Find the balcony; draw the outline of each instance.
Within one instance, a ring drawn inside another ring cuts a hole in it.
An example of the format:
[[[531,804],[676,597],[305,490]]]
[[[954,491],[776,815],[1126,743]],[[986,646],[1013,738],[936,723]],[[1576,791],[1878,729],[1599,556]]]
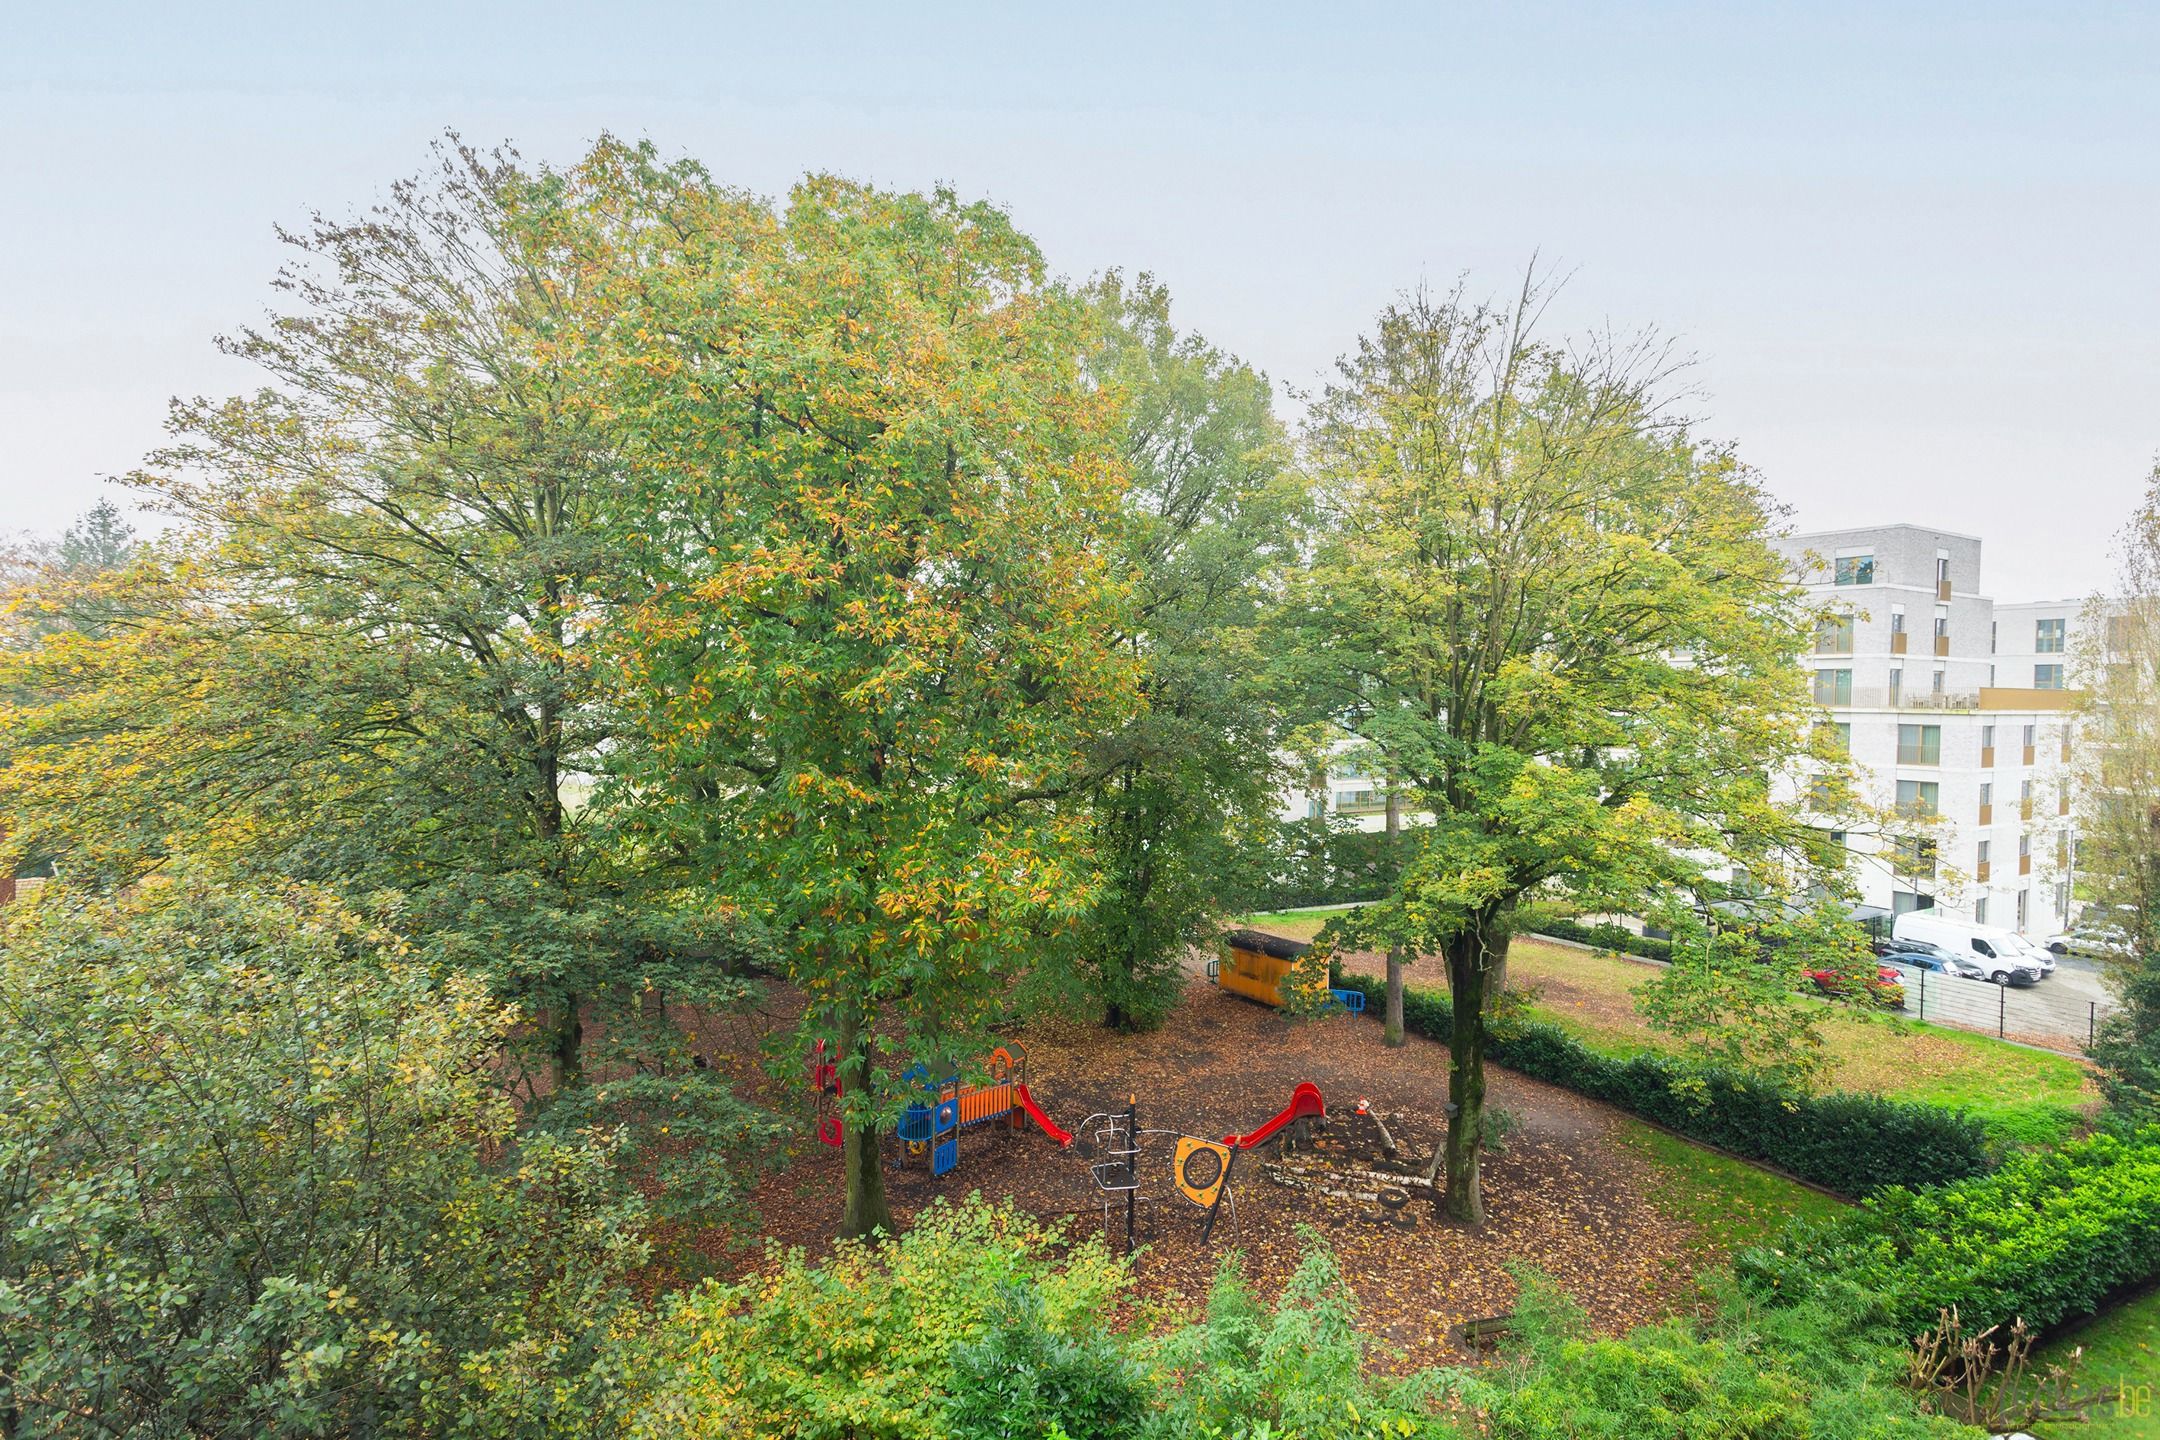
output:
[[[1901,630],[1892,632],[1890,639],[1890,652],[1894,655],[1903,655],[1907,653],[1909,638],[1907,633]]]

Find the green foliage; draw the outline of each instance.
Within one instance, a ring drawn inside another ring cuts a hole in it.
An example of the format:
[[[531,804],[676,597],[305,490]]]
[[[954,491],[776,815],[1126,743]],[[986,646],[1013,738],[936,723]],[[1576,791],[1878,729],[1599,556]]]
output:
[[[1617,1057],[1601,1054],[1553,1024],[1514,1019],[1488,1041],[1488,1055],[1512,1069],[1611,1104],[1683,1134],[1750,1159],[1761,1160],[1844,1195],[1862,1195],[1886,1187],[1942,1184],[1985,1172],[1992,1164],[1987,1131],[1972,1117],[1936,1106],[1848,1093],[1814,1095],[1763,1077],[1678,1057],[1650,1054]],[[1410,1031],[1445,1040],[1452,1034],[1453,1012],[1447,994],[1410,988],[1405,993],[1405,1025]],[[1345,974],[1334,983],[1366,993],[1371,1014],[1385,988],[1373,977]]]
[[[219,890],[185,873],[121,900],[86,900],[57,886],[8,911],[0,944],[0,1252],[0,1408],[35,1434],[387,1434],[491,1433],[491,1376],[518,1365],[545,1372],[547,1384],[514,1397],[536,1419],[577,1417],[596,1406],[609,1383],[598,1357],[629,1296],[624,1277],[645,1259],[641,1204],[617,1184],[605,1135],[539,1136],[512,1146],[512,1111],[493,1073],[514,1016],[468,977],[437,981],[398,941],[317,892]]]
[[[1782,1312],[1761,1313],[1729,1297],[1705,1319],[1680,1317],[1611,1338],[1593,1337],[1578,1310],[1546,1280],[1525,1273],[1510,1341],[1511,1360],[1468,1376],[1463,1398],[1481,1411],[1481,1433],[1495,1440],[1917,1440],[1977,1434],[1921,1412],[1915,1400],[1897,1387],[1900,1352],[1826,1299]]]
[[[1101,337],[1088,371],[1119,403],[1120,436],[1131,483],[1121,506],[1113,582],[1131,590],[1128,626],[1116,642],[1136,657],[1145,706],[1099,743],[1088,765],[1100,778],[1087,797],[1092,845],[1103,873],[1096,899],[1062,945],[1108,1024],[1132,1030],[1158,1025],[1181,988],[1184,953],[1209,935],[1217,915],[1248,897],[1267,869],[1266,844],[1279,800],[1280,723],[1259,638],[1273,578],[1290,561],[1303,496],[1286,456],[1266,377],[1172,326],[1168,291],[1144,275],[1130,286],[1113,273],[1095,284],[1087,295]]]
[[[1743,1256],[1738,1270],[1756,1293],[1766,1298],[1807,1297],[1832,1280],[1871,1294],[1890,1326],[1909,1337],[1935,1324],[1939,1310],[1955,1306],[1969,1333],[2021,1317],[2037,1330],[2090,1313],[2110,1291],[2160,1276],[2160,1129],[2130,1136],[2098,1135],[2055,1150],[2018,1153],[1991,1175],[1926,1190],[1890,1189],[1838,1222],[1800,1226],[1774,1247],[1756,1249]]]
[[[1030,1290],[1009,1286],[1000,1294],[983,1339],[954,1348],[947,1423],[952,1440],[1034,1440],[1054,1436],[1069,1440],[1123,1440],[1137,1436],[1152,1400],[1147,1371],[1129,1353],[1124,1337],[1097,1329],[1065,1334],[1047,1324],[1041,1298]]]
[[[1567,940],[1637,957],[1663,961],[1672,959],[1673,946],[1670,940],[1637,934],[1614,922],[1606,921],[1589,924],[1564,916],[1547,917],[1541,915],[1524,917],[1524,932]]]
[[[1384,833],[1363,831],[1320,816],[1292,821],[1278,821],[1266,835],[1271,855],[1269,874],[1252,903],[1259,909],[1287,909],[1375,900],[1387,894],[1398,878],[1400,847],[1390,847]]]
[[[1051,1350],[1074,1361],[1069,1378],[1114,1387],[1116,1374],[1086,1340],[1105,1331],[1112,1306],[1130,1285],[1129,1272],[1094,1242],[1071,1247],[1058,1227],[1043,1225],[1008,1205],[988,1207],[972,1196],[964,1206],[933,1202],[905,1233],[878,1246],[842,1240],[828,1261],[814,1266],[799,1252],[775,1255],[768,1275],[733,1285],[710,1284],[671,1301],[641,1347],[639,1365],[651,1385],[632,1429],[633,1435],[693,1439],[781,1433],[807,1440],[928,1440],[948,1434],[947,1412],[955,1388],[996,1383],[997,1356],[1015,1354],[991,1336],[1015,1316],[1004,1300],[1014,1287],[1032,1294],[1027,1319],[1040,1327]],[[1051,1340],[1075,1340],[1079,1350],[1060,1351]]]
[[[1350,1440],[1354,1437],[1454,1435],[1429,1413],[1428,1403],[1441,1389],[1425,1379],[1390,1386],[1367,1377],[1365,1344],[1355,1329],[1355,1304],[1331,1254],[1308,1237],[1309,1249],[1272,1311],[1249,1291],[1232,1256],[1223,1260],[1210,1294],[1206,1318],[1166,1336],[1153,1358],[1162,1372],[1162,1407],[1145,1433],[1153,1440],[1265,1440],[1269,1437],[1297,1437],[1301,1440]]]

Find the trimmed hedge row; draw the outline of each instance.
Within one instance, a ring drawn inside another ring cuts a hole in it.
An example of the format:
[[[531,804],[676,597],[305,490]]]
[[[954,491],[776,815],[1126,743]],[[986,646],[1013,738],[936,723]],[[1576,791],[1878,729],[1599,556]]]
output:
[[[2111,1292],[2160,1275],[2160,1130],[2145,1130],[2130,1140],[2103,1134],[2050,1151],[2023,1151],[1990,1175],[1918,1194],[1899,1189],[1884,1192],[1837,1220],[1794,1226],[1779,1247],[1753,1249],[1735,1260],[1744,1285],[1768,1300],[1801,1301],[1834,1277],[1879,1295],[1891,1323],[1907,1336],[1935,1326],[1941,1309],[1955,1305],[1968,1335],[2021,1317],[2038,1329],[2093,1313]]]
[[[1659,1125],[1747,1158],[1760,1160],[1842,1195],[1859,1196],[1890,1188],[1942,1185],[1986,1173],[1993,1164],[1985,1126],[1967,1113],[1919,1103],[1851,1093],[1814,1095],[1733,1070],[1669,1056],[1639,1055],[1622,1059],[1600,1054],[1550,1022],[1513,1022],[1487,1041],[1488,1058],[1522,1073],[1621,1108]],[[1447,994],[1405,987],[1405,1028],[1445,1042],[1452,1032],[1452,1008]],[[1377,1016],[1384,1001],[1385,983],[1376,977],[1338,974],[1332,983],[1367,995],[1369,1014]]]
[[[1613,922],[1586,924],[1573,919],[1558,918],[1538,921],[1530,933],[1594,946],[1604,949],[1660,961],[1670,961],[1672,948],[1670,941],[1636,934]]]

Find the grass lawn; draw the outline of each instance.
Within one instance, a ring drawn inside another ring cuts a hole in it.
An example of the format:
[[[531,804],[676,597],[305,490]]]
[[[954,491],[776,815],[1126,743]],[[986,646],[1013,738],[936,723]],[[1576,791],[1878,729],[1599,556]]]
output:
[[[1966,1032],[1894,1018],[1840,1014],[1829,1017],[1822,1031],[1832,1060],[1827,1082],[1831,1088],[1879,1094],[1969,1109],[2005,1138],[2019,1144],[2053,1144],[2069,1137],[2079,1125],[2084,1107],[2096,1099],[2087,1071],[2076,1061]],[[1561,1026],[1597,1050],[1618,1055],[1679,1048],[1678,1041],[1650,1030],[1634,1009],[1633,990],[1657,974],[1655,967],[1627,959],[1529,939],[1517,939],[1510,952],[1510,983],[1537,991],[1532,1013]],[[1298,938],[1311,938],[1334,912],[1307,910],[1249,917],[1247,923]],[[1422,963],[1412,966],[1411,984],[1444,985],[1435,965]]]
[[[1650,1164],[1656,1176],[1649,1199],[1661,1210],[1689,1222],[1699,1233],[1706,1263],[1763,1240],[1792,1218],[1823,1218],[1846,1210],[1844,1203],[1742,1161],[1705,1149],[1629,1118],[1620,1130],[1621,1141]]]
[[[2061,1423],[2039,1427],[2038,1434],[2048,1440],[2160,1440],[2160,1292],[2154,1292],[2114,1309],[2085,1326],[2048,1344],[2035,1360],[2065,1363],[2070,1351],[2082,1346],[2086,1354],[2080,1372],[2082,1389],[2121,1392],[2122,1397],[2094,1405],[2089,1423]]]

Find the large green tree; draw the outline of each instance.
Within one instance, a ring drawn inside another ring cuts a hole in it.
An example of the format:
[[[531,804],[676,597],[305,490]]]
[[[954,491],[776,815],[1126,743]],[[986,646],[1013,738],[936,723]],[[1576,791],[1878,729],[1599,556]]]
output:
[[[1392,895],[1337,927],[1348,940],[1444,956],[1454,998],[1443,1206],[1457,1220],[1480,1222],[1486,1039],[1518,906],[1532,895],[1561,895],[1594,909],[1636,910],[1665,902],[1676,886],[1711,895],[1736,864],[1773,892],[1804,886],[1825,851],[1821,837],[1771,800],[1771,773],[1807,749],[1810,716],[1798,665],[1809,619],[1771,540],[1777,518],[1767,495],[1726,450],[1699,441],[1664,411],[1662,351],[1599,340],[1564,349],[1532,334],[1542,294],[1530,284],[1515,303],[1493,307],[1417,294],[1386,310],[1315,405],[1306,440],[1327,523],[1300,583],[1300,662],[1347,734],[1377,757],[1404,793],[1406,868]]]
[[[634,596],[612,664],[632,728],[618,758],[635,839],[725,906],[769,925],[809,1003],[802,1038],[833,1044],[845,1095],[845,1234],[889,1227],[877,1137],[901,1097],[888,1069],[967,1056],[1052,927],[1084,914],[1097,887],[1078,791],[1093,743],[1134,707],[1135,669],[1114,643],[1123,621],[1108,550],[1125,480],[1111,399],[1087,381],[1085,304],[1049,282],[1037,250],[997,209],[944,194],[892,194],[826,177],[804,181],[779,210],[716,187],[692,166],[660,167],[646,151],[604,146],[583,169],[596,201],[562,212],[562,246],[617,283],[585,337],[580,361],[622,440],[622,483],[640,498],[626,589]]]
[[[1155,1026],[1176,999],[1188,950],[1263,876],[1281,788],[1282,711],[1268,679],[1262,627],[1301,530],[1302,491],[1276,422],[1267,378],[1172,324],[1168,290],[1144,276],[1129,285],[1113,274],[1097,283],[1090,294],[1100,335],[1089,373],[1119,403],[1124,453],[1131,475],[1113,560],[1133,598],[1119,643],[1136,667],[1147,706],[1102,743],[1089,765],[1101,777],[1088,799],[1089,832],[1104,876],[1101,892],[1068,942],[1099,1011],[1114,1029]]]

